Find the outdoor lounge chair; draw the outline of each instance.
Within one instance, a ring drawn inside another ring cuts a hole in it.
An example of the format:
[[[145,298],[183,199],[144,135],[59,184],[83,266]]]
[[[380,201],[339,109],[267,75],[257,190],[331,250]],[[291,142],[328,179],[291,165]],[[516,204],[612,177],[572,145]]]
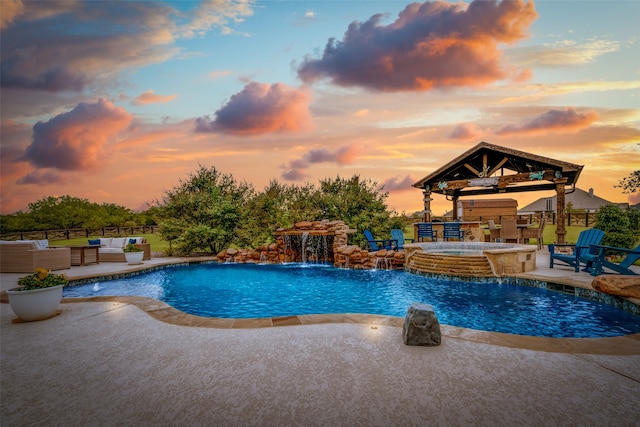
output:
[[[487,223],[488,223],[489,231],[489,238],[490,242],[494,242],[498,239],[500,238],[500,229],[495,225],[495,221],[493,220],[488,220]]]
[[[403,230],[398,229],[392,229],[391,232],[391,236],[393,241],[397,242],[396,245],[397,249],[403,249],[404,247],[405,241],[410,241],[410,243],[414,243],[414,239],[405,239]]]
[[[448,240],[452,238],[457,239],[461,241],[463,240],[463,231],[460,227],[460,223],[454,222],[444,222],[444,234],[443,236],[444,240]]]
[[[364,230],[364,234],[372,250],[373,251],[377,251],[383,249],[389,250],[393,250],[395,245],[396,250],[398,242],[394,239],[380,240],[375,240],[369,230]]]
[[[528,243],[530,238],[535,238],[537,242],[538,250],[541,250],[543,245],[543,235],[544,229],[546,222],[545,218],[542,218],[540,222],[538,227],[530,227],[521,229],[523,243]]]
[[[552,244],[548,245],[550,256],[550,268],[554,268],[554,261],[562,261],[573,267],[577,273],[580,267],[581,262],[586,264],[585,271],[589,271],[593,261],[592,257],[587,256],[591,253],[591,245],[599,245],[599,244],[604,236],[604,232],[596,228],[593,228],[582,231],[579,235],[576,244]],[[570,254],[555,253],[556,247],[570,247],[573,246],[573,252]]]
[[[71,268],[71,248],[44,248],[38,243],[41,241],[25,240],[19,241],[0,241],[0,272],[5,273],[33,273],[36,267],[40,267],[50,270],[59,270]]]
[[[417,231],[417,241],[420,242],[427,238],[432,240],[430,241],[437,241],[437,231],[434,231],[431,223],[416,223]]]
[[[586,257],[592,259],[591,271],[591,275],[595,276],[606,273],[603,268],[605,267],[623,275],[639,275],[629,268],[640,258],[640,245],[633,249],[615,247],[598,245],[591,245],[591,249],[590,254]],[[618,263],[615,263],[606,259],[607,252],[612,253],[627,253],[624,259]]]
[[[501,241],[504,243],[515,240],[516,243],[520,243],[521,239],[520,231],[517,226],[517,219],[503,219],[501,222],[500,235]]]

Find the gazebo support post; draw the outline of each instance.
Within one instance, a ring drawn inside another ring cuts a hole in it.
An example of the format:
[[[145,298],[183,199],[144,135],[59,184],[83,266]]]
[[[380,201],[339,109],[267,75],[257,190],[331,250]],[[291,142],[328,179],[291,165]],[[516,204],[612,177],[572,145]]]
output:
[[[567,182],[567,178],[563,178],[559,179],[555,179],[554,182],[556,184],[557,202],[556,210],[557,216],[556,243],[561,244],[566,243],[565,239],[566,233],[565,223],[566,221],[565,198],[565,185]]]
[[[458,203],[459,197],[458,195],[454,195],[453,197],[452,195],[452,218],[454,221],[458,220],[457,201]]]
[[[424,222],[431,222],[431,212],[430,203],[433,199],[431,197],[431,191],[429,190],[424,190],[423,193],[424,216]]]

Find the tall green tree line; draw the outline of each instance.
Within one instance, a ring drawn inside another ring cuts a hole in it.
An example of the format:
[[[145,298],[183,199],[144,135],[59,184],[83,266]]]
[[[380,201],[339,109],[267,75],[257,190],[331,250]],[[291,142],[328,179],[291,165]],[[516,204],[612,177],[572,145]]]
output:
[[[403,218],[387,207],[385,201],[389,194],[378,188],[376,182],[356,176],[347,179],[339,177],[321,180],[318,186],[308,183],[301,186],[282,184],[273,179],[262,192],[256,192],[250,184],[237,182],[231,175],[222,174],[214,167],[201,167],[171,190],[166,191],[163,197],[155,201],[152,210],[164,239],[170,241],[173,254],[185,254],[199,252],[215,253],[227,247],[254,247],[275,241],[274,232],[278,228],[290,228],[298,221],[331,220],[341,220],[358,231],[352,237],[353,243],[365,245],[366,241],[362,235],[363,229],[371,229],[375,235],[388,235],[391,228],[404,228]]]
[[[16,231],[26,231],[79,228],[97,228],[113,226],[148,225],[153,225],[153,219],[145,214],[136,213],[129,209],[112,203],[97,204],[84,199],[66,195],[58,197],[50,196],[29,204],[26,212],[18,212],[14,214],[0,216],[0,233],[8,233]]]

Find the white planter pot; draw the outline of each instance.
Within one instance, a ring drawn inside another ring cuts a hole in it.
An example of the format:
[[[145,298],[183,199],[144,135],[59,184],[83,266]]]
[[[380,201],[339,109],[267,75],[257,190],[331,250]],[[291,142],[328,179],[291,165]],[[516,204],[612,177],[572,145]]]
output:
[[[57,310],[62,297],[63,285],[53,287],[31,290],[18,290],[19,288],[10,289],[6,291],[9,299],[10,306],[19,319],[26,321],[44,320],[53,316]]]
[[[142,251],[140,252],[125,252],[125,257],[127,261],[128,264],[141,264],[144,256],[144,252]]]

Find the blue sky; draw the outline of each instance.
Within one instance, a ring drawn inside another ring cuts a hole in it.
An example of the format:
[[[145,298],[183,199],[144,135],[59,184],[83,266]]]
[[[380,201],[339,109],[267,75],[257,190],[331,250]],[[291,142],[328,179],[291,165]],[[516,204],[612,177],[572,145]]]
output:
[[[586,166],[577,185],[613,202],[640,202],[639,194],[626,195],[613,186],[640,166],[640,52],[637,25],[640,1],[437,2],[367,1],[252,1],[106,2],[99,1],[37,2],[2,0],[1,75],[2,126],[0,130],[2,214],[26,209],[27,204],[49,195],[68,195],[140,209],[202,165],[215,167],[260,190],[273,179],[290,184],[316,183],[325,177],[359,175],[386,186],[389,205],[406,213],[421,209],[422,194],[410,185],[481,141],[488,142]],[[450,207],[445,198],[431,203],[437,215]],[[518,196],[520,206],[547,194],[535,193]]]

